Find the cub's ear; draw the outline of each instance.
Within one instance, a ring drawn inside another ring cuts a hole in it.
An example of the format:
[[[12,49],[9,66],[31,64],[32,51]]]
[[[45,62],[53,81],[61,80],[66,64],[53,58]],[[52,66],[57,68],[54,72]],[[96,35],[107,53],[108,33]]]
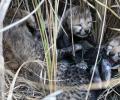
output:
[[[34,16],[33,15],[29,17],[26,21],[27,25],[33,28],[36,28],[36,24]],[[24,17],[30,14],[30,12],[20,9],[22,16]]]
[[[12,23],[10,22],[14,22],[18,21],[26,16],[30,14],[31,13],[25,10],[14,8],[10,8],[7,13],[6,16],[6,17],[10,19],[9,22],[7,21],[8,24]],[[36,25],[34,16],[33,15],[31,16],[25,21],[20,24],[20,25],[26,23],[28,24],[26,25],[30,25],[28,26],[35,28]],[[18,26],[19,26],[19,25],[18,24]]]
[[[32,34],[34,36],[36,34],[37,28],[36,22],[34,16],[32,15],[23,23],[25,23],[28,29]],[[21,13],[21,17],[23,18],[31,13],[25,10],[20,9],[19,8],[18,13]]]

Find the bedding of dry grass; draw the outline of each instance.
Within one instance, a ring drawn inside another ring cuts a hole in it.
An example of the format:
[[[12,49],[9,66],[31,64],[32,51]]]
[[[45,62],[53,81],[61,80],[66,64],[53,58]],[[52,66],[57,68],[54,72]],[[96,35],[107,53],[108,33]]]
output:
[[[48,76],[50,75],[49,73],[47,77],[47,73],[48,69],[46,67],[47,64],[51,64],[43,61],[38,60],[28,61],[22,62],[22,63],[17,60],[19,59],[14,59],[14,54],[12,54],[12,51],[7,51],[9,52],[5,52],[11,61],[7,61],[6,55],[4,54],[6,63],[5,61],[5,95],[7,99],[7,100],[11,100],[12,99],[8,99],[11,95],[13,99],[14,100],[40,100],[49,95],[51,91],[50,89],[56,90],[56,88],[53,86],[50,87],[49,81],[49,77],[52,80],[56,80]],[[94,25],[94,29],[93,31],[95,35],[96,41],[99,45],[100,44],[100,40],[103,45],[106,45],[109,41],[110,39],[115,37],[119,35],[120,33],[120,1],[118,0],[98,0],[102,2],[102,4],[96,1],[90,0],[89,0],[89,4],[94,8],[93,10],[92,8],[93,14],[94,12],[93,17],[95,20]],[[114,76],[114,78],[112,78],[108,87],[105,86],[106,82],[103,82],[102,87],[102,88],[106,88],[104,92],[99,96],[98,100],[120,100],[120,86],[119,88],[120,80],[120,72],[118,72],[117,75]],[[35,5],[33,6],[32,2],[31,2],[28,0],[13,0],[10,6],[10,8],[21,8],[26,10],[31,11],[33,10]],[[76,86],[63,86],[62,88],[58,86],[57,89],[57,90],[69,91],[78,87],[82,89],[84,87],[85,90],[89,88],[89,84],[86,85],[82,84],[84,85]],[[108,1],[108,7],[106,15],[106,19],[104,23],[103,36],[102,34],[103,41],[101,41],[101,33],[103,23],[102,22],[99,17],[99,15],[100,13],[102,19],[104,18],[104,12],[105,8],[104,3],[103,1]],[[97,84],[92,84],[90,88],[91,90],[98,89]],[[60,0],[60,4],[59,4],[62,10],[63,10],[63,4],[65,4],[65,0]],[[72,0],[73,5],[74,5],[78,4],[79,0]],[[43,8],[47,7],[44,5],[46,4],[42,5],[42,9]],[[97,9],[97,11],[99,12],[98,15],[94,9]],[[44,66],[45,67],[44,69],[40,69],[41,65],[42,67]],[[58,12],[61,16],[61,10],[59,11],[58,9]],[[38,20],[36,17],[36,23],[39,23]],[[54,82],[50,84],[54,84],[56,87],[56,83]],[[69,1],[68,4],[68,8],[70,4],[70,2]],[[54,62],[53,60],[53,64],[56,64],[55,60]],[[50,16],[54,17],[53,16],[54,14]],[[41,1],[43,0],[39,0],[37,1]],[[52,19],[52,21],[53,21],[52,17],[50,20]],[[26,67],[26,63],[28,64]],[[95,7],[95,8],[93,7],[94,5]],[[56,32],[56,30],[53,31]],[[34,68],[32,67],[33,65],[34,67]],[[45,15],[44,13],[43,16]],[[53,51],[55,50],[54,48]],[[31,67],[28,66],[30,65]],[[114,10],[114,14],[113,12]]]

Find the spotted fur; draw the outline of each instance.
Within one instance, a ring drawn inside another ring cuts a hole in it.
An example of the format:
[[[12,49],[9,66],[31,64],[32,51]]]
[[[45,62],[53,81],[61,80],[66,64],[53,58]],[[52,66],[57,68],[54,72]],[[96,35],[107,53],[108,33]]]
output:
[[[107,47],[107,54],[114,62],[118,62],[120,59],[120,36],[119,36],[115,38],[110,41]]]

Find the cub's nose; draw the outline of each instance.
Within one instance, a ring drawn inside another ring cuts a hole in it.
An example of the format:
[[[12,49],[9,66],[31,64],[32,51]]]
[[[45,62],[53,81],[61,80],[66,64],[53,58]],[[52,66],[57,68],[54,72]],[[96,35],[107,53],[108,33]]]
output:
[[[85,30],[85,33],[89,33],[89,30]]]
[[[115,54],[116,53],[110,52],[109,55],[111,57],[113,57]]]

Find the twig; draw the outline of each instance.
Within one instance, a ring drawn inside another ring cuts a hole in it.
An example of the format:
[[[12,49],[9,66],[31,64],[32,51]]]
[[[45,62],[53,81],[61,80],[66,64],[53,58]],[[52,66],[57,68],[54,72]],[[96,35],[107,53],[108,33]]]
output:
[[[94,66],[93,72],[91,77],[90,84],[88,88],[88,93],[87,91],[86,99],[84,100],[88,100],[88,97],[92,83],[95,71],[97,64],[100,52],[102,42],[104,33],[104,29],[105,25],[106,21],[105,23],[106,17],[107,8],[106,8],[108,0],[106,0],[105,3],[106,7],[105,5],[105,9],[103,19],[102,28],[101,32],[99,45],[96,59]]]
[[[35,62],[40,64],[42,67],[42,63],[38,63],[40,62],[37,60],[33,60],[35,61],[27,61],[22,64],[19,68],[16,73],[10,86],[10,90],[9,91],[7,100],[12,100],[12,97],[15,83],[17,78],[20,71],[24,66],[25,65],[31,62]]]

